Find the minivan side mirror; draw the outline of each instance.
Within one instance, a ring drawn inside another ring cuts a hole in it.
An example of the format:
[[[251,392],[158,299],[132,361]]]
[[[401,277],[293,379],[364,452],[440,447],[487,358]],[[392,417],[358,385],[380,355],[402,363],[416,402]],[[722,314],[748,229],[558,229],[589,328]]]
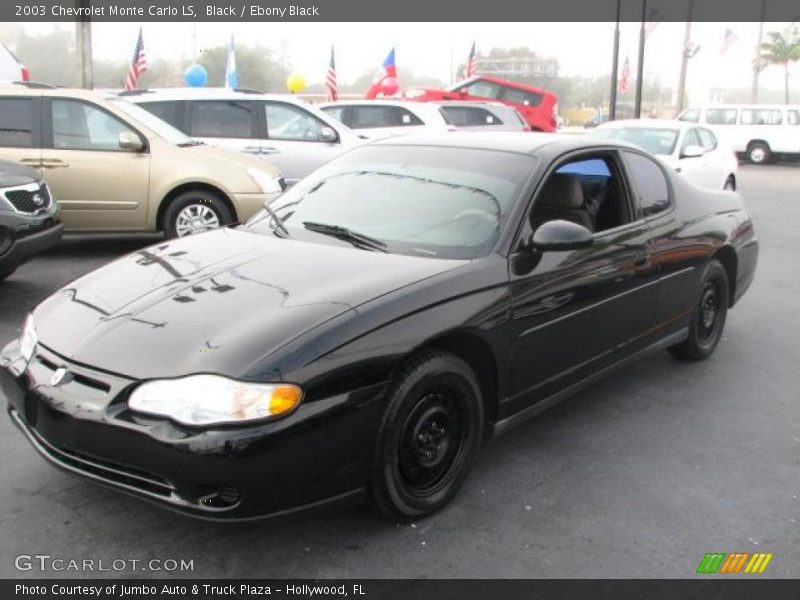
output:
[[[705,154],[705,150],[702,146],[694,145],[689,145],[683,149],[681,154],[681,158],[690,158],[699,157]]]
[[[136,152],[140,151],[145,147],[140,137],[132,132],[126,131],[120,133],[118,137],[118,144],[121,149]]]
[[[544,252],[549,251],[557,251],[581,249],[593,244],[593,235],[589,229],[582,225],[564,220],[552,220],[544,223],[536,229],[531,238],[529,246],[533,249]]]
[[[320,137],[321,141],[330,143],[338,141],[338,136],[336,132],[333,128],[328,126],[323,126],[320,131]]]

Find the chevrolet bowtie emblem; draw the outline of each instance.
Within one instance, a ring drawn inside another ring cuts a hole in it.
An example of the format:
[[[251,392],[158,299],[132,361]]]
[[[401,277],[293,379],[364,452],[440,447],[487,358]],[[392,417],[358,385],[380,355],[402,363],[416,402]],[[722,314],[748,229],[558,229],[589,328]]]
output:
[[[50,380],[50,386],[54,387],[60,384],[64,380],[68,373],[67,369],[62,367],[57,369],[53,374]]]

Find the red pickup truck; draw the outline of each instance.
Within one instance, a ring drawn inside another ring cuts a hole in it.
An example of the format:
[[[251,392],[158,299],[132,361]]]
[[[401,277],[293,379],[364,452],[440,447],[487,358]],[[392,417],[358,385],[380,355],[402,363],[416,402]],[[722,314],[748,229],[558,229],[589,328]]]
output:
[[[459,83],[447,90],[431,88],[414,88],[403,91],[404,99],[426,102],[433,101],[464,100],[485,101],[490,100],[504,103],[517,109],[530,125],[533,131],[554,132],[557,127],[557,113],[558,107],[556,95],[550,91],[521,83],[482,75],[473,77]]]

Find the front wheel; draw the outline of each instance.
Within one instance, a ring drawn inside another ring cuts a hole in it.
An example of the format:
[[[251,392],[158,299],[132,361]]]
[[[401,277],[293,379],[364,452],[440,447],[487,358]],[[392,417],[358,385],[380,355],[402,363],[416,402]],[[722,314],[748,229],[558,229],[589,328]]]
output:
[[[722,264],[717,260],[712,260],[707,266],[702,276],[699,294],[690,324],[688,338],[683,342],[669,348],[670,353],[678,358],[697,361],[707,359],[714,351],[721,338],[723,331],[729,304],[729,284],[727,274]]]
[[[234,220],[230,210],[224,201],[215,193],[204,190],[190,190],[179,195],[170,202],[164,214],[164,230],[167,238],[183,237],[213,230],[230,223]]]
[[[455,495],[464,481],[481,445],[483,422],[483,407],[480,388],[473,372],[463,360],[449,353],[438,351],[424,351],[410,359],[401,369],[390,394],[388,404],[378,433],[370,482],[371,502],[380,514],[394,521],[407,521],[426,516],[445,506]]]
[[[765,164],[770,161],[772,154],[768,144],[761,142],[754,142],[748,147],[747,154],[749,161],[754,164]]]

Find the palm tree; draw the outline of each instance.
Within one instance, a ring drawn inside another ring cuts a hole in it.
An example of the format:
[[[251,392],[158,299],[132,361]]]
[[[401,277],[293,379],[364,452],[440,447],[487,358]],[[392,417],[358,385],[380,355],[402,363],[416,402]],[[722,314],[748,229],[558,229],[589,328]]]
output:
[[[760,51],[759,60],[761,68],[771,65],[782,65],[784,69],[785,87],[785,103],[789,104],[789,67],[790,63],[800,60],[800,39],[796,28],[787,29],[784,33],[774,31],[767,34],[769,41],[761,44]]]

